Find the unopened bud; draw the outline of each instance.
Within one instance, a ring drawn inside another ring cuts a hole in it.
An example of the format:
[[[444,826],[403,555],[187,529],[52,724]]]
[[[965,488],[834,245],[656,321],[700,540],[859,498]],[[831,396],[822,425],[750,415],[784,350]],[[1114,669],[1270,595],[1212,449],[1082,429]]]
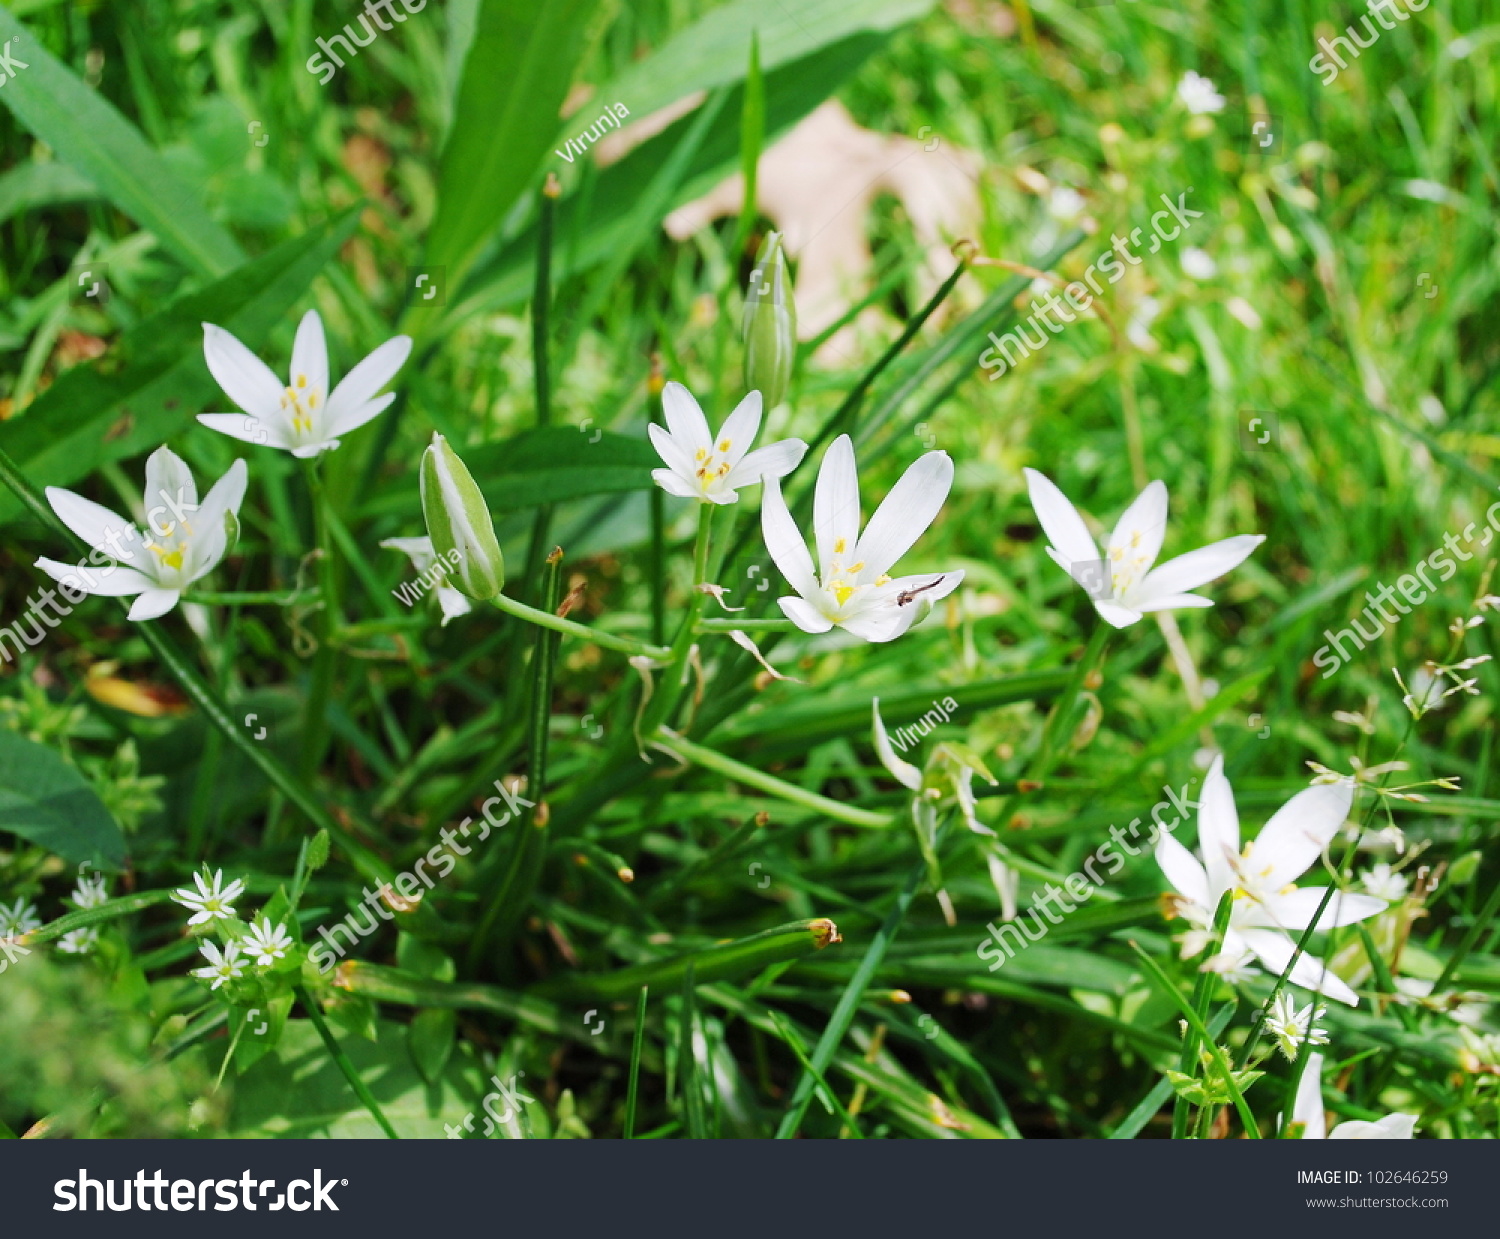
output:
[[[504,563],[486,501],[463,462],[440,434],[435,434],[423,456],[419,474],[421,498],[425,522],[438,561],[452,566],[445,567],[448,584],[474,600],[487,600],[500,592],[505,580]]]
[[[745,385],[750,390],[760,390],[766,410],[776,407],[784,398],[791,376],[796,350],[796,318],[790,277],[785,258],[781,234],[774,231],[768,234],[760,249],[747,291],[742,322]]]

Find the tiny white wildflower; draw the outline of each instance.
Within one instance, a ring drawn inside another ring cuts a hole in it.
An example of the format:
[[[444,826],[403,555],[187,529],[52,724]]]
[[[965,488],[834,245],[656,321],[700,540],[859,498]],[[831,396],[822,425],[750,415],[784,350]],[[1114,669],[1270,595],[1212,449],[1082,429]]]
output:
[[[99,928],[90,926],[72,930],[62,935],[58,942],[58,948],[62,953],[81,955],[90,954],[97,945],[99,938]]]
[[[107,878],[101,874],[88,877],[80,876],[71,897],[72,904],[79,910],[94,908],[108,902],[109,896],[106,888]]]
[[[1216,113],[1222,111],[1226,101],[1224,97],[1217,93],[1214,82],[1190,69],[1179,82],[1176,93],[1178,98],[1192,114]]]
[[[1361,877],[1361,883],[1366,891],[1373,896],[1395,902],[1405,897],[1408,889],[1408,880],[1387,862],[1379,862]]]
[[[222,886],[222,870],[216,870],[210,883],[206,882],[202,873],[193,875],[197,891],[185,888],[174,891],[170,897],[195,913],[189,919],[188,925],[210,922],[216,919],[228,919],[233,916],[233,903],[245,890],[242,880],[235,879],[226,887]]]
[[[205,941],[200,944],[200,952],[210,961],[208,965],[192,970],[192,975],[211,981],[210,989],[215,990],[227,982],[240,978],[246,964],[239,958],[240,946],[238,942],[231,942],[221,950],[213,942]]]
[[[258,967],[268,967],[286,956],[287,951],[293,944],[284,924],[277,923],[274,928],[268,918],[263,915],[251,925],[248,935],[240,943]]]
[[[1283,1055],[1290,1061],[1295,1061],[1301,1045],[1317,1046],[1327,1044],[1329,1039],[1327,1033],[1317,1023],[1326,1013],[1326,1008],[1320,1005],[1309,1004],[1299,1011],[1290,995],[1283,991],[1279,995],[1265,1019],[1265,1029],[1276,1041]]]

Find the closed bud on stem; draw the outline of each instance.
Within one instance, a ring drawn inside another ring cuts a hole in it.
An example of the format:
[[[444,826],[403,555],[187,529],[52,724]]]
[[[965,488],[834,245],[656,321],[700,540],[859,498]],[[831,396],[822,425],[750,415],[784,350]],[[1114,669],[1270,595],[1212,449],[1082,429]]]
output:
[[[796,319],[790,276],[785,257],[781,234],[774,231],[768,234],[759,251],[747,291],[742,322],[745,384],[748,390],[760,390],[767,410],[776,407],[784,398],[791,376],[796,347]]]
[[[436,559],[452,566],[445,568],[448,584],[472,599],[484,601],[500,593],[505,579],[504,563],[486,501],[463,462],[440,434],[435,434],[423,456],[419,474],[422,509]]]

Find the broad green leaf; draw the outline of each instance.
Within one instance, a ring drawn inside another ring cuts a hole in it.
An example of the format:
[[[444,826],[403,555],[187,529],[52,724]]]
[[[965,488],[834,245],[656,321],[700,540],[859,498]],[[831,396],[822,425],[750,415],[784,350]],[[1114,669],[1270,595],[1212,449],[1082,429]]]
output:
[[[611,260],[635,231],[637,207],[697,119],[697,110],[684,116],[598,175],[583,222],[578,219],[581,198],[572,195],[559,202],[556,236],[571,239],[553,251],[554,280],[558,281]],[[805,117],[886,44],[887,34],[863,31],[824,48],[802,60],[764,75],[766,145]],[[531,228],[474,271],[458,305],[449,297],[449,317],[458,322],[486,310],[523,301],[531,294],[534,270],[535,228]],[[731,90],[718,117],[692,155],[664,211],[704,193],[736,169],[740,154],[744,87]]]
[[[110,202],[156,236],[164,246],[193,270],[212,276],[222,275],[243,263],[245,256],[232,236],[211,219],[193,190],[179,181],[140,132],[113,105],[37,42],[36,37],[0,4],[0,42],[14,39],[13,58],[27,65],[9,78],[0,98],[23,126],[51,147],[58,157],[92,182]]]
[[[647,489],[653,485],[649,472],[662,462],[646,440],[608,432],[564,427],[548,427],[529,430],[509,440],[464,450],[464,459],[495,515],[591,496]],[[413,486],[394,490],[366,507],[367,514],[417,510],[417,489]]]
[[[0,729],[0,830],[9,831],[60,856],[70,864],[93,863],[120,870],[125,864],[125,841],[120,828],[87,781],[56,752],[7,729]]]
[[[67,370],[22,416],[0,425],[0,443],[35,485],[68,485],[101,465],[154,448],[192,424],[193,414],[214,397],[226,402],[205,366],[202,353],[203,321],[221,324],[254,350],[283,318],[354,228],[358,216],[352,212],[282,245],[208,287],[179,298],[164,310],[128,331],[100,362]],[[21,505],[8,491],[0,496],[0,523],[16,517]]]
[[[275,1049],[246,1071],[236,1083],[229,1134],[236,1137],[345,1138],[383,1138],[383,1134],[330,1057],[309,1020],[289,1020]],[[481,1074],[471,1050],[461,1045],[437,1084],[424,1083],[410,1059],[405,1042],[406,1029],[397,1023],[378,1021],[374,1042],[338,1033],[340,1044],[401,1138],[444,1138],[446,1125],[462,1128],[466,1115],[475,1115],[474,1129],[482,1131]]]
[[[454,123],[443,152],[439,183],[439,207],[428,239],[427,264],[445,267],[453,287],[482,242],[502,221],[536,173],[559,128],[559,113],[584,46],[584,31],[598,0],[556,0],[540,5],[532,0],[482,0],[457,95]]]
[[[437,1083],[441,1078],[456,1043],[456,1012],[450,1009],[434,1009],[421,1010],[414,1015],[408,1028],[408,1048],[415,1066],[424,1080],[431,1084]]]
[[[922,16],[933,7],[933,0],[865,0],[855,5],[846,0],[799,0],[794,4],[768,4],[763,0],[733,0],[673,35],[650,55],[630,64],[593,96],[604,105],[622,101],[633,117],[645,116],[696,91],[737,83],[745,77],[752,34],[758,36],[759,65],[767,75],[861,32],[886,34]],[[569,124],[559,138],[576,136],[596,115],[586,107]]]

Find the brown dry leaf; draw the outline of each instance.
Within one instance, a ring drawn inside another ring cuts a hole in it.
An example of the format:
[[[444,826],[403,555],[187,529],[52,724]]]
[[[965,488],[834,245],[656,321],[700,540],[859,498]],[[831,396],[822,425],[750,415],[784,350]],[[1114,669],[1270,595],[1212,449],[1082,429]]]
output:
[[[85,681],[85,687],[90,696],[100,703],[140,717],[153,718],[187,713],[190,708],[188,700],[169,686],[132,682],[111,674],[108,669],[111,664],[97,664],[90,669]]]
[[[891,192],[901,201],[927,257],[919,278],[924,298],[953,270],[956,262],[949,247],[955,240],[975,234],[980,218],[978,187],[979,158],[923,131],[921,141],[860,128],[840,102],[829,100],[763,153],[757,175],[757,207],[784,235],[788,253],[798,261],[795,288],[799,337],[812,338],[842,317],[865,290],[872,259],[865,229],[867,212],[878,195]],[[663,225],[675,240],[685,240],[716,219],[739,214],[743,197],[743,177],[737,172],[707,194],[670,214]],[[824,361],[851,355],[856,327],[852,323],[835,334],[819,352]]]

